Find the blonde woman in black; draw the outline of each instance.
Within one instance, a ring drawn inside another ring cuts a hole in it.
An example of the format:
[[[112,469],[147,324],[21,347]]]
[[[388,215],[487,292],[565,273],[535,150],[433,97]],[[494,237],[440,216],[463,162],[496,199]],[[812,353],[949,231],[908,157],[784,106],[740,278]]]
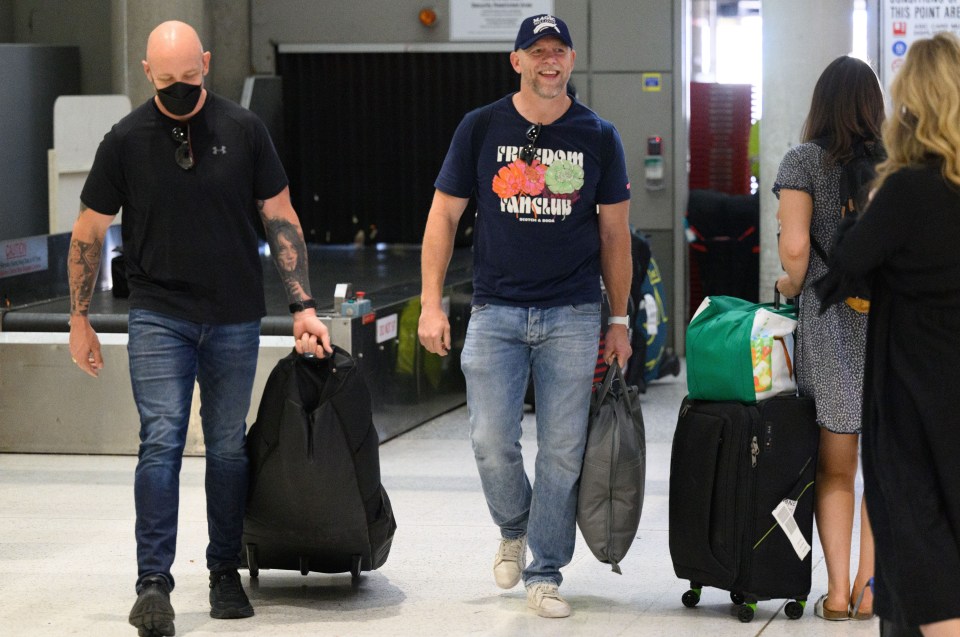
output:
[[[864,395],[863,461],[865,492],[876,544],[875,609],[882,618],[904,625],[919,626],[925,636],[960,636],[960,593],[957,588],[960,571],[960,412],[956,406],[960,390],[960,75],[960,40],[945,32],[913,43],[891,86],[892,114],[882,130],[888,159],[880,165],[875,196],[856,224],[842,224],[830,268],[849,278],[870,281],[871,298]],[[848,290],[835,288],[825,301],[838,301]]]

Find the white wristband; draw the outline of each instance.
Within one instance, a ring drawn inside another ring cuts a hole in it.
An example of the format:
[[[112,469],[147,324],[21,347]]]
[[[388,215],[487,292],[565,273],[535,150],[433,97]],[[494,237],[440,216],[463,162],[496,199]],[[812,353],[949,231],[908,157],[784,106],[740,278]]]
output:
[[[607,323],[609,325],[619,324],[620,325],[629,326],[629,316],[609,316]]]

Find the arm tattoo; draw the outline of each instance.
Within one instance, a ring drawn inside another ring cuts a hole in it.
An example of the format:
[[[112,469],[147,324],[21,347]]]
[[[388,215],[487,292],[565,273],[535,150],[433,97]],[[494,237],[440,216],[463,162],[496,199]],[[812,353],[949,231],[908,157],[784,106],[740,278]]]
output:
[[[70,314],[87,316],[89,307],[100,266],[103,243],[97,239],[89,243],[72,238],[69,248],[68,263],[68,276],[70,291]]]
[[[264,218],[264,224],[267,240],[275,263],[287,293],[288,299],[292,302],[299,301],[312,297],[308,273],[307,248],[300,230],[293,223],[281,218]],[[262,202],[258,201],[258,208],[262,211]]]

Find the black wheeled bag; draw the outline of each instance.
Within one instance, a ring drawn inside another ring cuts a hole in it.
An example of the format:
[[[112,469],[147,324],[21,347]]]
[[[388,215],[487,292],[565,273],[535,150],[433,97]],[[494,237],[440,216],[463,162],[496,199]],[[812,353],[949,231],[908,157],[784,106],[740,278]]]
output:
[[[380,567],[387,559],[396,526],[389,498],[381,483],[379,460],[379,436],[373,424],[370,392],[353,358],[344,350],[335,346],[333,355],[322,359],[304,357],[293,352],[278,362],[268,378],[255,422],[246,438],[250,465],[250,482],[243,536],[243,563],[256,578],[260,569],[281,569],[330,573],[349,572],[354,576]]]
[[[759,600],[788,598],[784,613],[793,620],[802,616],[811,586],[811,553],[815,475],[818,455],[819,435],[813,399],[781,394],[753,405],[685,399],[681,407],[672,447],[669,495],[669,546],[676,576],[690,581],[690,589],[681,597],[684,605],[691,608],[699,602],[702,588],[708,586],[730,591],[731,602],[739,605],[738,616],[743,623],[752,620]],[[809,548],[801,559],[804,543]]]

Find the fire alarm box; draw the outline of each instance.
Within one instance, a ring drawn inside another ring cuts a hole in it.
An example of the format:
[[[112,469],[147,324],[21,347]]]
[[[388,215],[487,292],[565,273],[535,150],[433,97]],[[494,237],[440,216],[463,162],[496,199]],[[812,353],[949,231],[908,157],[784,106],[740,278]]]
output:
[[[658,136],[651,136],[647,138],[647,152],[644,161],[644,168],[645,186],[647,190],[659,190],[665,188],[664,175],[664,166],[662,152],[662,137]]]

